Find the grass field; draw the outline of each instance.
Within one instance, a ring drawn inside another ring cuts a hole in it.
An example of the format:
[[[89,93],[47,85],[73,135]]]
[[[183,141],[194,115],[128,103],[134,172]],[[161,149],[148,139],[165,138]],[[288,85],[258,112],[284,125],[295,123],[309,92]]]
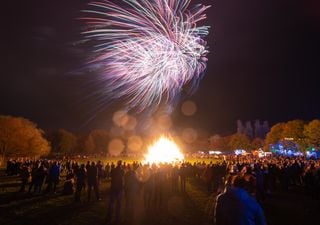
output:
[[[86,201],[86,193],[82,192],[82,202],[76,204],[73,200],[73,196],[64,196],[60,194],[34,195],[26,193],[18,193],[19,186],[14,186],[3,189],[0,188],[0,224],[9,225],[28,225],[53,225],[57,224],[76,225],[83,224],[98,225],[106,224],[106,217],[108,205],[108,193],[110,182],[104,180],[100,189],[102,201],[93,200],[89,202]],[[214,198],[207,193],[203,181],[192,179],[187,182],[187,193],[175,192],[167,196],[167,207],[163,209],[156,209],[146,212],[142,203],[143,202],[142,193],[137,196],[136,211],[136,217],[131,220],[125,219],[123,209],[122,212],[123,217],[121,224],[162,225],[194,225],[198,224],[202,225],[213,224],[212,217],[212,206]],[[297,188],[285,193],[281,192],[275,193],[267,199],[263,206],[268,223],[268,225],[288,225],[317,224],[318,218],[317,214],[319,209],[318,202],[303,194],[301,189]],[[17,177],[8,178],[3,173],[0,176],[0,184],[20,181]],[[62,181],[59,186],[60,192],[62,188]]]
[[[57,224],[106,224],[106,217],[108,205],[108,192],[109,182],[104,181],[101,186],[101,191],[102,201],[93,200],[87,203],[86,193],[82,193],[82,202],[78,203],[74,203],[73,196],[62,196],[61,194],[33,195],[26,193],[17,193],[18,188],[9,188],[4,191],[0,192],[0,224],[46,224],[50,225]],[[127,221],[124,217],[121,224],[163,224],[167,225],[172,224],[195,224],[195,220],[202,224],[210,224],[206,213],[209,196],[206,192],[200,189],[194,188],[192,184],[188,183],[187,188],[188,192],[183,194],[178,192],[168,196],[168,206],[166,210],[161,209],[147,212],[148,214],[145,213],[142,205],[142,193],[140,194],[136,205],[137,209],[137,215],[133,221]]]

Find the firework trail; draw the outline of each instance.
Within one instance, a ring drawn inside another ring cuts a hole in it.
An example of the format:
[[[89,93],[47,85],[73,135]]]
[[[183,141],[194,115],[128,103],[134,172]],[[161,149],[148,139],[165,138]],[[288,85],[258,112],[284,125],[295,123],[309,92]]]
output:
[[[101,74],[99,81],[103,87],[99,94],[100,96],[115,99],[124,99],[128,108],[141,111],[148,108],[153,108],[163,102],[173,106],[183,89],[191,95],[197,88],[200,80],[206,68],[206,56],[208,52],[204,38],[208,33],[209,26],[196,27],[196,23],[206,18],[204,11],[209,7],[199,4],[192,7],[189,6],[191,0],[122,0],[113,2],[106,0],[102,1],[89,2],[88,10],[82,10],[87,15],[81,19],[86,22],[86,28],[83,33],[85,41],[93,45],[92,57],[88,65],[95,68],[99,68]]]

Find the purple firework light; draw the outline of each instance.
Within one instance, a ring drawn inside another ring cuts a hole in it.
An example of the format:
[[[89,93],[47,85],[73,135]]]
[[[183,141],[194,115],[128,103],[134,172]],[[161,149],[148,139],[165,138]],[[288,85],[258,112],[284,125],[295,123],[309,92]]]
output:
[[[209,6],[198,4],[190,8],[190,0],[121,0],[116,3],[109,0],[90,2],[87,10],[83,10],[87,17],[80,18],[86,22],[86,30],[82,32],[85,40],[93,44],[93,51],[88,65],[100,68],[100,80],[103,85],[102,96],[113,99],[125,99],[127,109],[136,109],[140,111],[156,107],[163,102],[171,106],[175,103],[184,87],[188,86],[187,91],[191,95],[197,88],[200,80],[206,68],[206,56],[208,52],[206,42],[202,39],[208,35],[209,26],[196,26],[197,22],[206,19],[204,12]]]

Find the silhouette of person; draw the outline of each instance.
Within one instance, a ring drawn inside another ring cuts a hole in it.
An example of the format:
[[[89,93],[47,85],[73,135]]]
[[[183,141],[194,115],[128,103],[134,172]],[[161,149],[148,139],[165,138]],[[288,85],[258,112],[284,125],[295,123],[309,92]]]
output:
[[[112,217],[114,208],[115,208],[115,219],[116,223],[120,223],[120,217],[121,205],[123,190],[123,185],[124,171],[122,168],[122,162],[123,161],[119,160],[116,167],[115,168],[111,170],[111,179],[110,196],[108,214],[106,219],[110,221]]]

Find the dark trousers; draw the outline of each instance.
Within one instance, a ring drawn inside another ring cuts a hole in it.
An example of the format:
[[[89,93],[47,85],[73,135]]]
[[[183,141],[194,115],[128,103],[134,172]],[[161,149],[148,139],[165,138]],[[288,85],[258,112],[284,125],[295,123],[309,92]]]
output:
[[[84,186],[84,184],[82,183],[77,183],[76,185],[75,200],[77,202],[81,201],[80,200],[81,192]]]
[[[23,178],[22,180],[21,187],[19,191],[22,192],[26,191],[25,190],[25,187],[28,181],[28,179]]]
[[[93,188],[97,199],[101,198],[99,196],[99,192],[98,185],[97,181],[95,182],[89,182],[88,185],[88,200],[90,200],[91,196],[91,192],[92,188]]]
[[[138,193],[134,191],[127,191],[125,194],[125,204],[126,202],[125,209],[126,215],[128,222],[133,222],[131,221],[135,219],[135,205],[137,201],[137,197]]]
[[[186,177],[180,177],[181,191],[184,192],[186,191]]]
[[[32,192],[31,191],[35,184],[35,180],[34,182],[33,178],[29,186],[28,192]]]
[[[51,192],[53,190],[54,193],[56,190],[56,188],[59,182],[59,179],[57,178],[51,178],[48,180],[48,184],[46,190],[47,193]]]
[[[145,188],[144,191],[144,206],[146,210],[150,210],[152,207],[153,192],[151,188]]]
[[[117,223],[120,222],[121,203],[122,201],[122,191],[112,191],[111,189],[110,198],[108,212],[108,220],[111,220],[113,213],[115,207],[115,218]]]

